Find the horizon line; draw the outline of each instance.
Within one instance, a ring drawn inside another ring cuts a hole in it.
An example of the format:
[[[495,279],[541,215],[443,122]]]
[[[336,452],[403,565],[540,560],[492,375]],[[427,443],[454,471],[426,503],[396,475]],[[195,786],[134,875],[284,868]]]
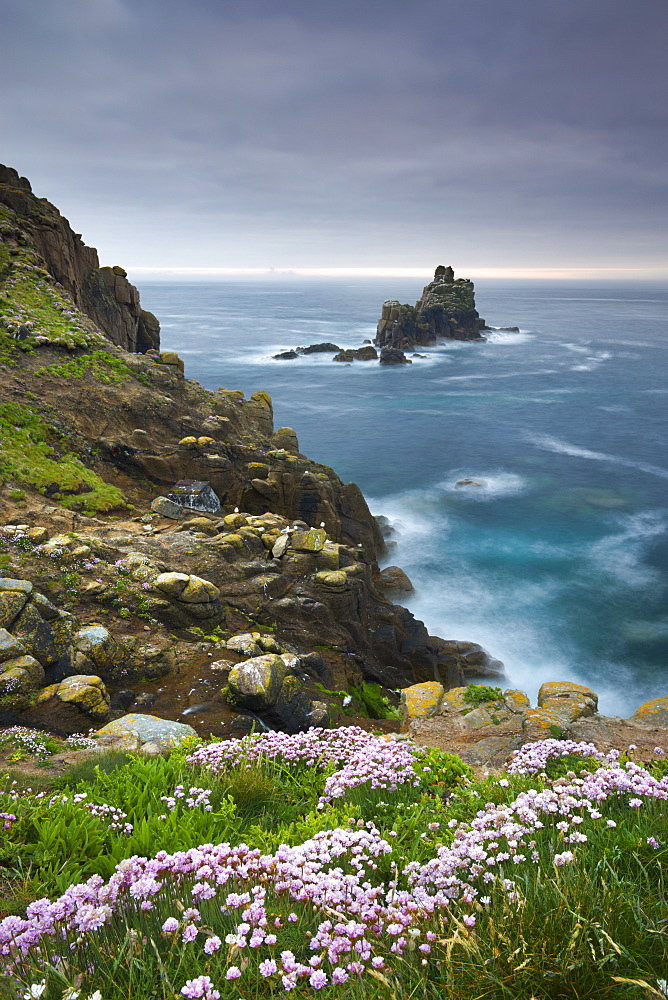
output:
[[[126,267],[127,272],[144,275],[207,277],[382,277],[430,278],[434,272],[433,267],[276,267],[228,267],[158,266],[135,265]],[[479,278],[520,279],[567,279],[582,280],[593,277],[606,278],[622,277],[668,279],[668,266],[614,267],[509,267],[464,267],[457,268],[456,274]]]

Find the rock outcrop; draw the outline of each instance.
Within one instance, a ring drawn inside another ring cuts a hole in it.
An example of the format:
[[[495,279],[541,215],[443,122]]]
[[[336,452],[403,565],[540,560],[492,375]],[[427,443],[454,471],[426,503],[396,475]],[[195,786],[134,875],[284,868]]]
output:
[[[52,204],[35,196],[28,180],[9,167],[0,164],[0,205],[5,209],[0,215],[2,241],[15,246],[9,252],[10,262],[20,269],[23,263],[22,257],[32,252],[47,272],[71,297],[76,306],[97,325],[114,344],[130,352],[142,352],[159,347],[159,322],[153,314],[141,308],[138,290],[127,279],[127,274],[122,267],[100,267],[97,251],[83,243],[81,237],[72,230],[68,222]]]
[[[481,341],[485,339],[481,331],[486,329],[485,322],[476,312],[473,282],[467,279],[455,279],[452,267],[438,266],[433,279],[424,289],[421,297],[414,307],[391,300],[384,302],[374,344],[382,348],[390,347],[402,350],[411,350],[416,346],[427,346],[444,339],[468,341]]]

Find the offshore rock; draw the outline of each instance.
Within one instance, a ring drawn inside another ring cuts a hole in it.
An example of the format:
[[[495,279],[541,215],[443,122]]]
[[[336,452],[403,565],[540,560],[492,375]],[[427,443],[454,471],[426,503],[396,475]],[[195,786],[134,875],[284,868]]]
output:
[[[325,342],[321,343],[315,344],[302,348],[300,347],[296,350],[301,354],[307,355],[315,353],[332,353],[340,351],[341,348],[330,342]]]
[[[412,364],[412,361],[406,357],[402,350],[394,346],[386,346],[388,345],[382,347],[380,357],[380,364],[388,366],[393,365],[399,365]]]
[[[416,345],[425,346],[433,344],[442,339],[451,339],[467,341],[481,341],[485,339],[481,332],[487,327],[476,311],[473,281],[466,279],[455,279],[453,268],[440,266],[435,271],[434,279],[424,289],[421,297],[414,307],[391,300],[384,302],[374,344],[382,348],[387,346],[403,350],[412,350]]]

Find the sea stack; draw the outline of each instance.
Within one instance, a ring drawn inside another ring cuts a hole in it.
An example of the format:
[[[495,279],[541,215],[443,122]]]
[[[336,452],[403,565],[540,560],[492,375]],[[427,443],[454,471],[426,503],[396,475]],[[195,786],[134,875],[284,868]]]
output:
[[[485,341],[481,331],[487,329],[485,322],[479,315],[475,307],[474,284],[468,279],[455,277],[453,267],[440,265],[435,270],[434,278],[424,289],[421,297],[414,307],[394,300],[384,302],[375,340],[377,346],[411,350],[417,346],[428,346],[443,338],[466,341]]]

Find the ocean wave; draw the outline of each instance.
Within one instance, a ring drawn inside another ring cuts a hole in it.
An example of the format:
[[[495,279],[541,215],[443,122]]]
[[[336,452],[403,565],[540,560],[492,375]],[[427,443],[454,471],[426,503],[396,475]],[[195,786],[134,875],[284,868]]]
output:
[[[545,434],[537,434],[527,433],[524,437],[538,448],[558,454],[563,454],[573,457],[605,462],[639,470],[668,480],[668,470],[662,468],[649,463],[641,462],[584,448]]]

